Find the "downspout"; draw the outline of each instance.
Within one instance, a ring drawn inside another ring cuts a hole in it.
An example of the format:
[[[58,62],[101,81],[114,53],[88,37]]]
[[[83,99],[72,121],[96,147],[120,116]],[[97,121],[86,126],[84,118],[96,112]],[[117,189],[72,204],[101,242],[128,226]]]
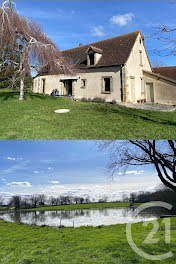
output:
[[[124,100],[124,81],[123,70],[123,66],[125,65],[120,65],[121,68],[120,71],[121,87],[121,102],[125,101]]]

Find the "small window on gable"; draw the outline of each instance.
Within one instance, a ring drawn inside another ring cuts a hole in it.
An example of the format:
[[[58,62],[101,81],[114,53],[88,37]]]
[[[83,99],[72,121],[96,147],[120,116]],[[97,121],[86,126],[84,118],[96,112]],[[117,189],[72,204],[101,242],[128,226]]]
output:
[[[142,51],[139,51],[139,55],[140,63],[141,67],[143,65],[142,56]]]
[[[142,39],[140,37],[139,42],[141,45],[142,43]]]
[[[93,54],[89,54],[90,65],[94,65],[94,52]]]
[[[81,88],[85,88],[86,86],[86,81],[87,80],[83,79],[81,81]]]

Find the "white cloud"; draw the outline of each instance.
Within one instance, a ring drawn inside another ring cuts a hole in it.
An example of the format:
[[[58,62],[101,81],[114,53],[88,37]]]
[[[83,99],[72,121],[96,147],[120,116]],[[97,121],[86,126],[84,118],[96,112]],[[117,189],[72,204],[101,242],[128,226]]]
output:
[[[54,181],[49,181],[49,183],[53,184],[57,184],[61,183],[57,180],[52,180]]]
[[[21,170],[25,170],[29,167],[27,166],[29,162],[30,161],[24,161],[22,162],[21,160],[20,162],[16,162],[18,163],[8,168],[3,170],[2,173],[7,174],[14,173],[16,171]]]
[[[97,26],[93,27],[93,29],[91,31],[92,35],[94,36],[101,37],[106,35],[104,32],[104,30],[102,26]]]
[[[48,170],[53,170],[51,171],[55,170],[51,167],[48,167]]]
[[[124,26],[128,24],[130,22],[131,22],[134,16],[134,14],[132,13],[126,13],[128,14],[121,15],[117,15],[112,17],[110,20],[111,23],[116,24],[120,26]]]
[[[131,174],[138,175],[143,173],[145,171],[141,170],[139,171],[133,170],[135,171],[127,171],[126,174]]]
[[[15,161],[17,159],[13,157],[7,157],[8,161],[9,160]]]
[[[139,175],[145,172],[142,170],[139,171],[135,170],[133,171],[127,171],[123,173],[123,172],[116,173],[119,175],[127,174],[128,175],[132,174],[133,175]]]
[[[36,170],[32,173],[37,174],[40,172]]]
[[[4,158],[8,160],[15,161],[19,161],[24,159],[22,157],[18,158],[8,156],[7,159],[5,156]]]
[[[15,187],[32,187],[32,185],[28,182],[10,182],[12,183],[7,183],[7,185]]]
[[[53,196],[57,197],[61,195],[70,195],[77,196],[90,197],[91,200],[95,199],[95,202],[107,195],[109,201],[114,201],[122,198],[123,194],[129,195],[131,192],[147,190],[154,190],[160,183],[159,177],[154,173],[150,173],[146,175],[139,176],[134,173],[136,171],[130,171],[129,175],[127,175],[124,177],[116,177],[113,182],[106,184],[67,184],[61,185],[58,180],[52,180],[46,185],[33,185],[32,184],[32,188],[26,188],[31,186],[30,182],[13,182],[6,184],[6,188],[0,186],[0,192],[10,192],[11,195],[19,194],[20,195],[31,195],[36,193],[41,194],[46,194],[49,198],[49,196]],[[135,174],[130,176],[130,173]]]

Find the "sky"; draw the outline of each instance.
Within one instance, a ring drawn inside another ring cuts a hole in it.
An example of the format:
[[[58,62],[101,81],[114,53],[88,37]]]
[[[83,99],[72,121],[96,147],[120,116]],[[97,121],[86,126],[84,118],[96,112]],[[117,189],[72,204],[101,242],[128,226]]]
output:
[[[162,61],[167,66],[171,66],[175,65],[175,60],[174,56],[160,57],[154,52],[155,48],[161,47],[161,42],[151,37],[156,30],[156,27],[161,24],[165,24],[170,27],[174,27],[176,23],[176,4],[172,1],[132,1],[114,1],[107,0],[103,1],[87,1],[83,0],[75,1],[59,1],[45,0],[39,1],[35,0],[31,1],[25,0],[17,0],[16,3],[17,8],[20,14],[28,17],[39,23],[48,36],[56,43],[61,50],[77,47],[81,43],[86,44],[120,35],[139,30],[145,35],[145,42],[151,62],[158,61]]]
[[[97,200],[106,196],[111,200],[121,199],[123,194],[129,195],[132,191],[153,190],[160,182],[153,167],[141,167],[135,166],[128,168],[124,175],[120,169],[114,176],[114,180],[110,179],[107,173],[106,167],[109,154],[107,150],[100,151],[95,141],[38,141],[17,141],[0,141],[0,195],[7,198],[15,194],[25,195],[29,195],[37,193],[49,196],[69,195],[89,197],[93,199]]]

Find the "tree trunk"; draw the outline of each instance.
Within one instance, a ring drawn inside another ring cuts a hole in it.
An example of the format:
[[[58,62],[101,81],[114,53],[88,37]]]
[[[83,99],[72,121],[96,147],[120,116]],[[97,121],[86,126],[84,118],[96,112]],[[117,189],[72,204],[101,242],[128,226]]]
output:
[[[20,101],[24,100],[24,76],[21,76],[20,81],[20,95],[19,99]]]

